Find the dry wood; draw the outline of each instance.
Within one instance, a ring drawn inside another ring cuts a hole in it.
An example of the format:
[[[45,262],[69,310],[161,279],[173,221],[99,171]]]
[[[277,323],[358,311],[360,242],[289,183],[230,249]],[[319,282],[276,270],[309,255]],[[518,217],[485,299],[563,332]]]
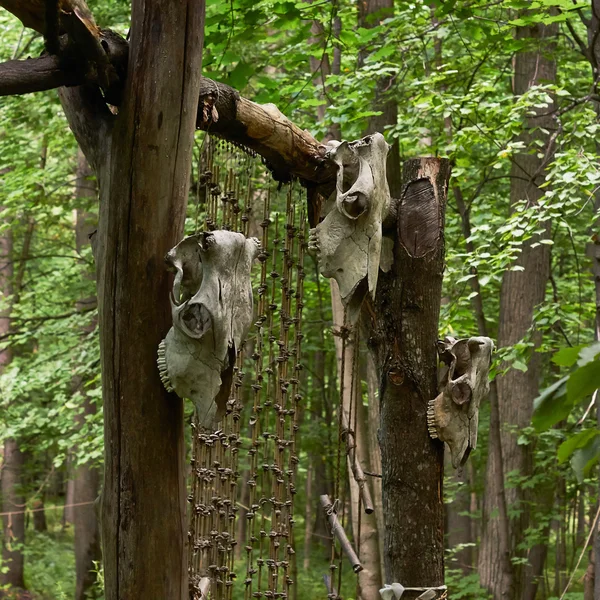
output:
[[[386,523],[384,546],[385,579],[413,587],[442,585],[444,581],[443,553],[444,535],[442,488],[443,484],[443,444],[429,438],[426,418],[427,402],[437,394],[437,363],[436,348],[444,259],[444,215],[450,167],[448,160],[432,158],[407,160],[403,170],[404,194],[398,208],[397,241],[392,271],[380,274],[375,302],[363,310],[370,334],[368,345],[374,356],[379,376],[380,420],[379,438],[382,454],[383,509]],[[418,226],[419,239],[416,243],[403,226],[406,215]],[[433,189],[434,211],[431,196],[410,195],[421,190],[424,179]],[[417,208],[421,196],[428,208],[419,219]],[[406,598],[417,598],[408,593]]]
[[[326,513],[333,535],[337,538],[355,573],[361,572],[363,568],[358,557],[351,544],[341,524],[340,524],[336,514],[333,508],[333,505],[328,495],[320,495],[320,501]]]

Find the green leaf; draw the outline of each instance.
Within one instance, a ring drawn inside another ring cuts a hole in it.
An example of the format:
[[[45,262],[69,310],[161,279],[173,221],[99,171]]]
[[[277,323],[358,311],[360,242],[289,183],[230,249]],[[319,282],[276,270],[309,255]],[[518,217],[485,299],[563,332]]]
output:
[[[569,376],[567,384],[567,395],[572,405],[573,406],[591,394],[600,387],[600,361],[594,360],[577,369]]]
[[[582,346],[577,346],[573,347],[569,347],[563,348],[554,354],[551,360],[557,365],[562,366],[571,367],[577,362]]]
[[[571,465],[580,485],[590,472],[593,467],[597,464],[600,453],[600,436],[594,436],[592,439],[588,440],[587,444],[581,448],[578,448],[574,453],[571,459]]]
[[[590,441],[600,434],[600,430],[596,429],[590,429],[588,430],[582,431],[572,436],[561,444],[558,449],[557,454],[558,459],[561,464],[567,461],[576,450],[586,446]]]
[[[534,402],[534,411],[532,421],[533,425],[537,432],[545,431],[564,418],[570,413],[572,406],[566,393],[566,385],[569,377],[565,376],[541,392]]]

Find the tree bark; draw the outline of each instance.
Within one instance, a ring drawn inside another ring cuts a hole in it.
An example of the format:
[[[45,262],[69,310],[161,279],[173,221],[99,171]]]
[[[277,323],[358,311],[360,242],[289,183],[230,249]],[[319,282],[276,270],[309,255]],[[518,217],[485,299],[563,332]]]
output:
[[[170,327],[169,280],[162,258],[182,237],[186,209],[193,139],[199,93],[204,11],[204,2],[180,0],[176,2],[135,0],[133,4],[129,62],[124,99],[116,119],[102,108],[94,91],[83,88],[62,88],[61,99],[71,126],[81,146],[99,175],[101,202],[97,253],[103,396],[105,424],[105,478],[102,499],[102,534],[106,599],[137,598],[187,598],[187,565],[185,543],[187,530],[182,401],[163,389],[156,366],[156,348]]]
[[[24,560],[23,547],[25,543],[25,500],[21,484],[24,457],[19,448],[18,442],[13,438],[9,438],[4,441],[4,458],[1,481],[2,503],[2,513],[13,513],[2,517],[3,525],[3,535],[2,564],[7,567],[6,572],[0,573],[0,585],[8,585],[9,587],[21,589],[25,588],[24,577]]]
[[[437,354],[438,324],[444,263],[444,220],[450,165],[446,159],[423,158],[406,161],[402,175],[404,190],[399,203],[393,267],[389,273],[380,273],[375,301],[368,300],[363,310],[369,321],[371,334],[367,344],[374,355],[379,377],[380,419],[379,439],[382,459],[383,510],[386,521],[384,555],[386,583],[398,582],[406,587],[436,587],[444,584],[443,443],[429,437],[426,417],[428,402],[437,395]],[[417,598],[418,592],[405,592],[406,599]]]
[[[384,555],[384,541],[385,521],[383,512],[382,485],[381,472],[382,474],[381,453],[378,440],[378,434],[380,419],[380,405],[378,395],[378,379],[376,367],[371,352],[367,357],[368,419],[369,456],[370,460],[369,467],[370,476],[368,481],[372,491],[375,517],[377,524],[379,551],[380,558]],[[385,580],[384,566],[382,558],[380,559],[381,579]]]

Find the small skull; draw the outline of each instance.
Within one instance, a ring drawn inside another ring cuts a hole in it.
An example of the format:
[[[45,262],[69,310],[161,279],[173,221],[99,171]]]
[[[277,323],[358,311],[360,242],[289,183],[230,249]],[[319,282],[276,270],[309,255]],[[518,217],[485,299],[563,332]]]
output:
[[[334,201],[330,200],[325,208],[326,216],[309,234],[309,248],[318,255],[322,274],[337,281],[343,303],[348,307],[351,322],[356,321],[363,300],[367,293],[375,294],[382,250],[382,222],[389,209],[390,197],[386,174],[386,160],[389,148],[382,134],[376,133],[354,142],[332,142],[328,144],[330,156],[338,166],[335,197]]]
[[[171,300],[173,325],[158,349],[158,364],[161,377],[166,389],[194,402],[200,423],[203,427],[214,427],[224,415],[231,388],[236,354],[245,339],[252,320],[253,303],[250,273],[253,260],[258,256],[260,244],[256,238],[246,239],[243,234],[227,231],[215,231],[185,238],[167,254],[166,261],[176,272]]]
[[[489,372],[494,345],[491,339],[486,337],[475,337],[456,340],[450,337],[440,342],[438,348],[441,361],[446,365],[440,368],[440,394],[429,402],[428,415],[428,424],[430,436],[446,442],[450,449],[453,467],[458,469],[464,465],[472,449],[476,449],[479,405],[489,392]]]

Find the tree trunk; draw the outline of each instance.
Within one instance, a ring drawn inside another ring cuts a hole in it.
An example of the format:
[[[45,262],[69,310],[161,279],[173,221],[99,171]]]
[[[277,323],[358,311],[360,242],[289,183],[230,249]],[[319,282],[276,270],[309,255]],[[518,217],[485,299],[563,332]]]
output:
[[[23,548],[25,541],[25,500],[21,486],[22,471],[24,462],[24,458],[15,439],[9,438],[4,441],[4,460],[2,470],[1,486],[2,498],[2,513],[13,513],[2,517],[3,525],[3,540],[2,563],[8,569],[0,574],[0,585],[6,585],[16,588],[24,589],[24,561]]]
[[[94,563],[101,560],[99,525],[94,504],[99,492],[99,471],[90,464],[83,463],[76,466],[72,471],[73,504],[73,513],[76,571],[76,589],[75,600],[85,600],[90,597],[95,583]],[[77,156],[76,197],[82,200],[98,197],[95,182],[90,179],[93,173],[80,149]],[[97,218],[85,207],[78,207],[75,232],[76,248],[79,253],[90,243],[90,236],[95,231]],[[81,377],[75,377],[73,383],[73,391],[79,391],[83,397],[83,413],[75,416],[76,427],[81,428],[87,417],[96,414],[96,404],[86,395]],[[96,298],[83,298],[77,302],[76,309],[89,308],[95,304]],[[81,333],[89,333],[96,327],[94,322]],[[93,280],[93,273],[88,273],[88,278]]]
[[[61,89],[61,99],[73,131],[98,176],[101,197],[98,249],[98,289],[105,433],[105,477],[102,498],[102,534],[106,600],[149,598],[176,600],[187,597],[185,456],[182,401],[163,389],[156,366],[156,348],[170,327],[170,278],[162,262],[167,251],[181,239],[185,217],[200,78],[204,11],[204,1],[134,0],[132,8],[132,25],[125,95],[117,117],[112,116],[94,91],[84,87]]]
[[[371,336],[367,343],[374,355],[379,377],[380,419],[379,439],[382,459],[383,510],[386,524],[384,554],[386,583],[397,582],[406,587],[437,587],[444,583],[443,444],[429,437],[426,418],[428,402],[437,395],[437,354],[436,349],[444,260],[444,220],[450,165],[446,159],[423,158],[406,161],[403,170],[404,191],[399,204],[393,268],[388,274],[380,273],[375,301],[367,301],[363,313],[369,320]],[[405,592],[407,600],[417,597],[418,592]],[[416,229],[421,235],[415,240]]]
[[[381,453],[378,441],[378,434],[380,419],[380,405],[378,395],[378,380],[376,366],[370,352],[367,357],[368,420],[369,456],[370,459],[369,468],[371,475],[368,479],[373,498],[374,512],[377,524],[379,551],[380,558],[384,555],[384,541],[385,521],[383,511],[381,472],[382,474]],[[383,582],[385,579],[383,560],[380,559],[381,576]]]
[[[348,476],[350,491],[351,516],[355,548],[358,552],[363,568],[358,574],[360,597],[364,600],[377,597],[379,590],[382,586],[377,525],[375,514],[365,514],[365,505],[360,502],[361,493],[359,483],[355,477],[353,465],[354,461],[363,469],[368,465],[368,444],[365,432],[365,420],[360,391],[360,373],[358,368],[353,372],[356,339],[352,337],[345,344],[344,369],[342,373],[342,354],[344,350],[342,339],[335,335],[335,341],[338,369],[338,380],[343,387],[342,406],[344,421],[351,432],[349,442],[355,449],[348,451],[347,460]],[[344,310],[337,285],[335,280],[330,280],[334,329],[339,331],[344,325]],[[365,480],[364,485],[370,486],[370,482]],[[362,512],[359,519],[359,507]]]
[[[496,455],[491,452],[486,475],[486,506],[493,506],[494,499],[500,494],[497,473],[516,472],[525,477],[533,472],[532,445],[519,445],[516,440],[522,429],[530,424],[534,398],[538,395],[541,370],[541,355],[532,350],[526,373],[513,368],[497,379],[499,423],[511,425],[511,431],[501,430],[502,465],[497,464]],[[521,254],[516,263],[523,271],[505,270],[501,287],[498,347],[510,346],[525,337],[532,325],[535,306],[543,301],[549,274],[549,246],[542,244],[532,248],[535,238],[524,243]],[[529,150],[516,156],[511,171],[511,210],[518,201],[526,200],[532,206],[544,195],[539,186],[544,182],[544,170],[553,154],[551,132],[556,128],[550,108],[537,109],[537,114],[527,118],[521,139]],[[536,24],[517,29],[517,39],[535,39],[539,46],[534,50],[521,51],[516,55],[514,65],[514,94],[519,97],[534,85],[556,81],[556,64],[552,54],[558,29],[556,24],[547,25]],[[524,591],[533,578],[539,576],[539,560],[534,573],[531,567],[516,569],[514,584],[514,596],[509,592],[501,569],[496,568],[499,527],[498,517],[493,517],[484,510],[491,517],[484,527],[480,550],[480,572],[482,585],[493,593],[494,598],[523,598]],[[536,492],[525,494],[521,488],[506,488],[506,501],[511,507],[522,511],[510,531],[511,556],[523,555],[516,550],[530,521],[529,503],[537,501]],[[539,345],[539,336],[533,335],[535,345]],[[539,147],[532,144],[538,141],[543,145]]]

